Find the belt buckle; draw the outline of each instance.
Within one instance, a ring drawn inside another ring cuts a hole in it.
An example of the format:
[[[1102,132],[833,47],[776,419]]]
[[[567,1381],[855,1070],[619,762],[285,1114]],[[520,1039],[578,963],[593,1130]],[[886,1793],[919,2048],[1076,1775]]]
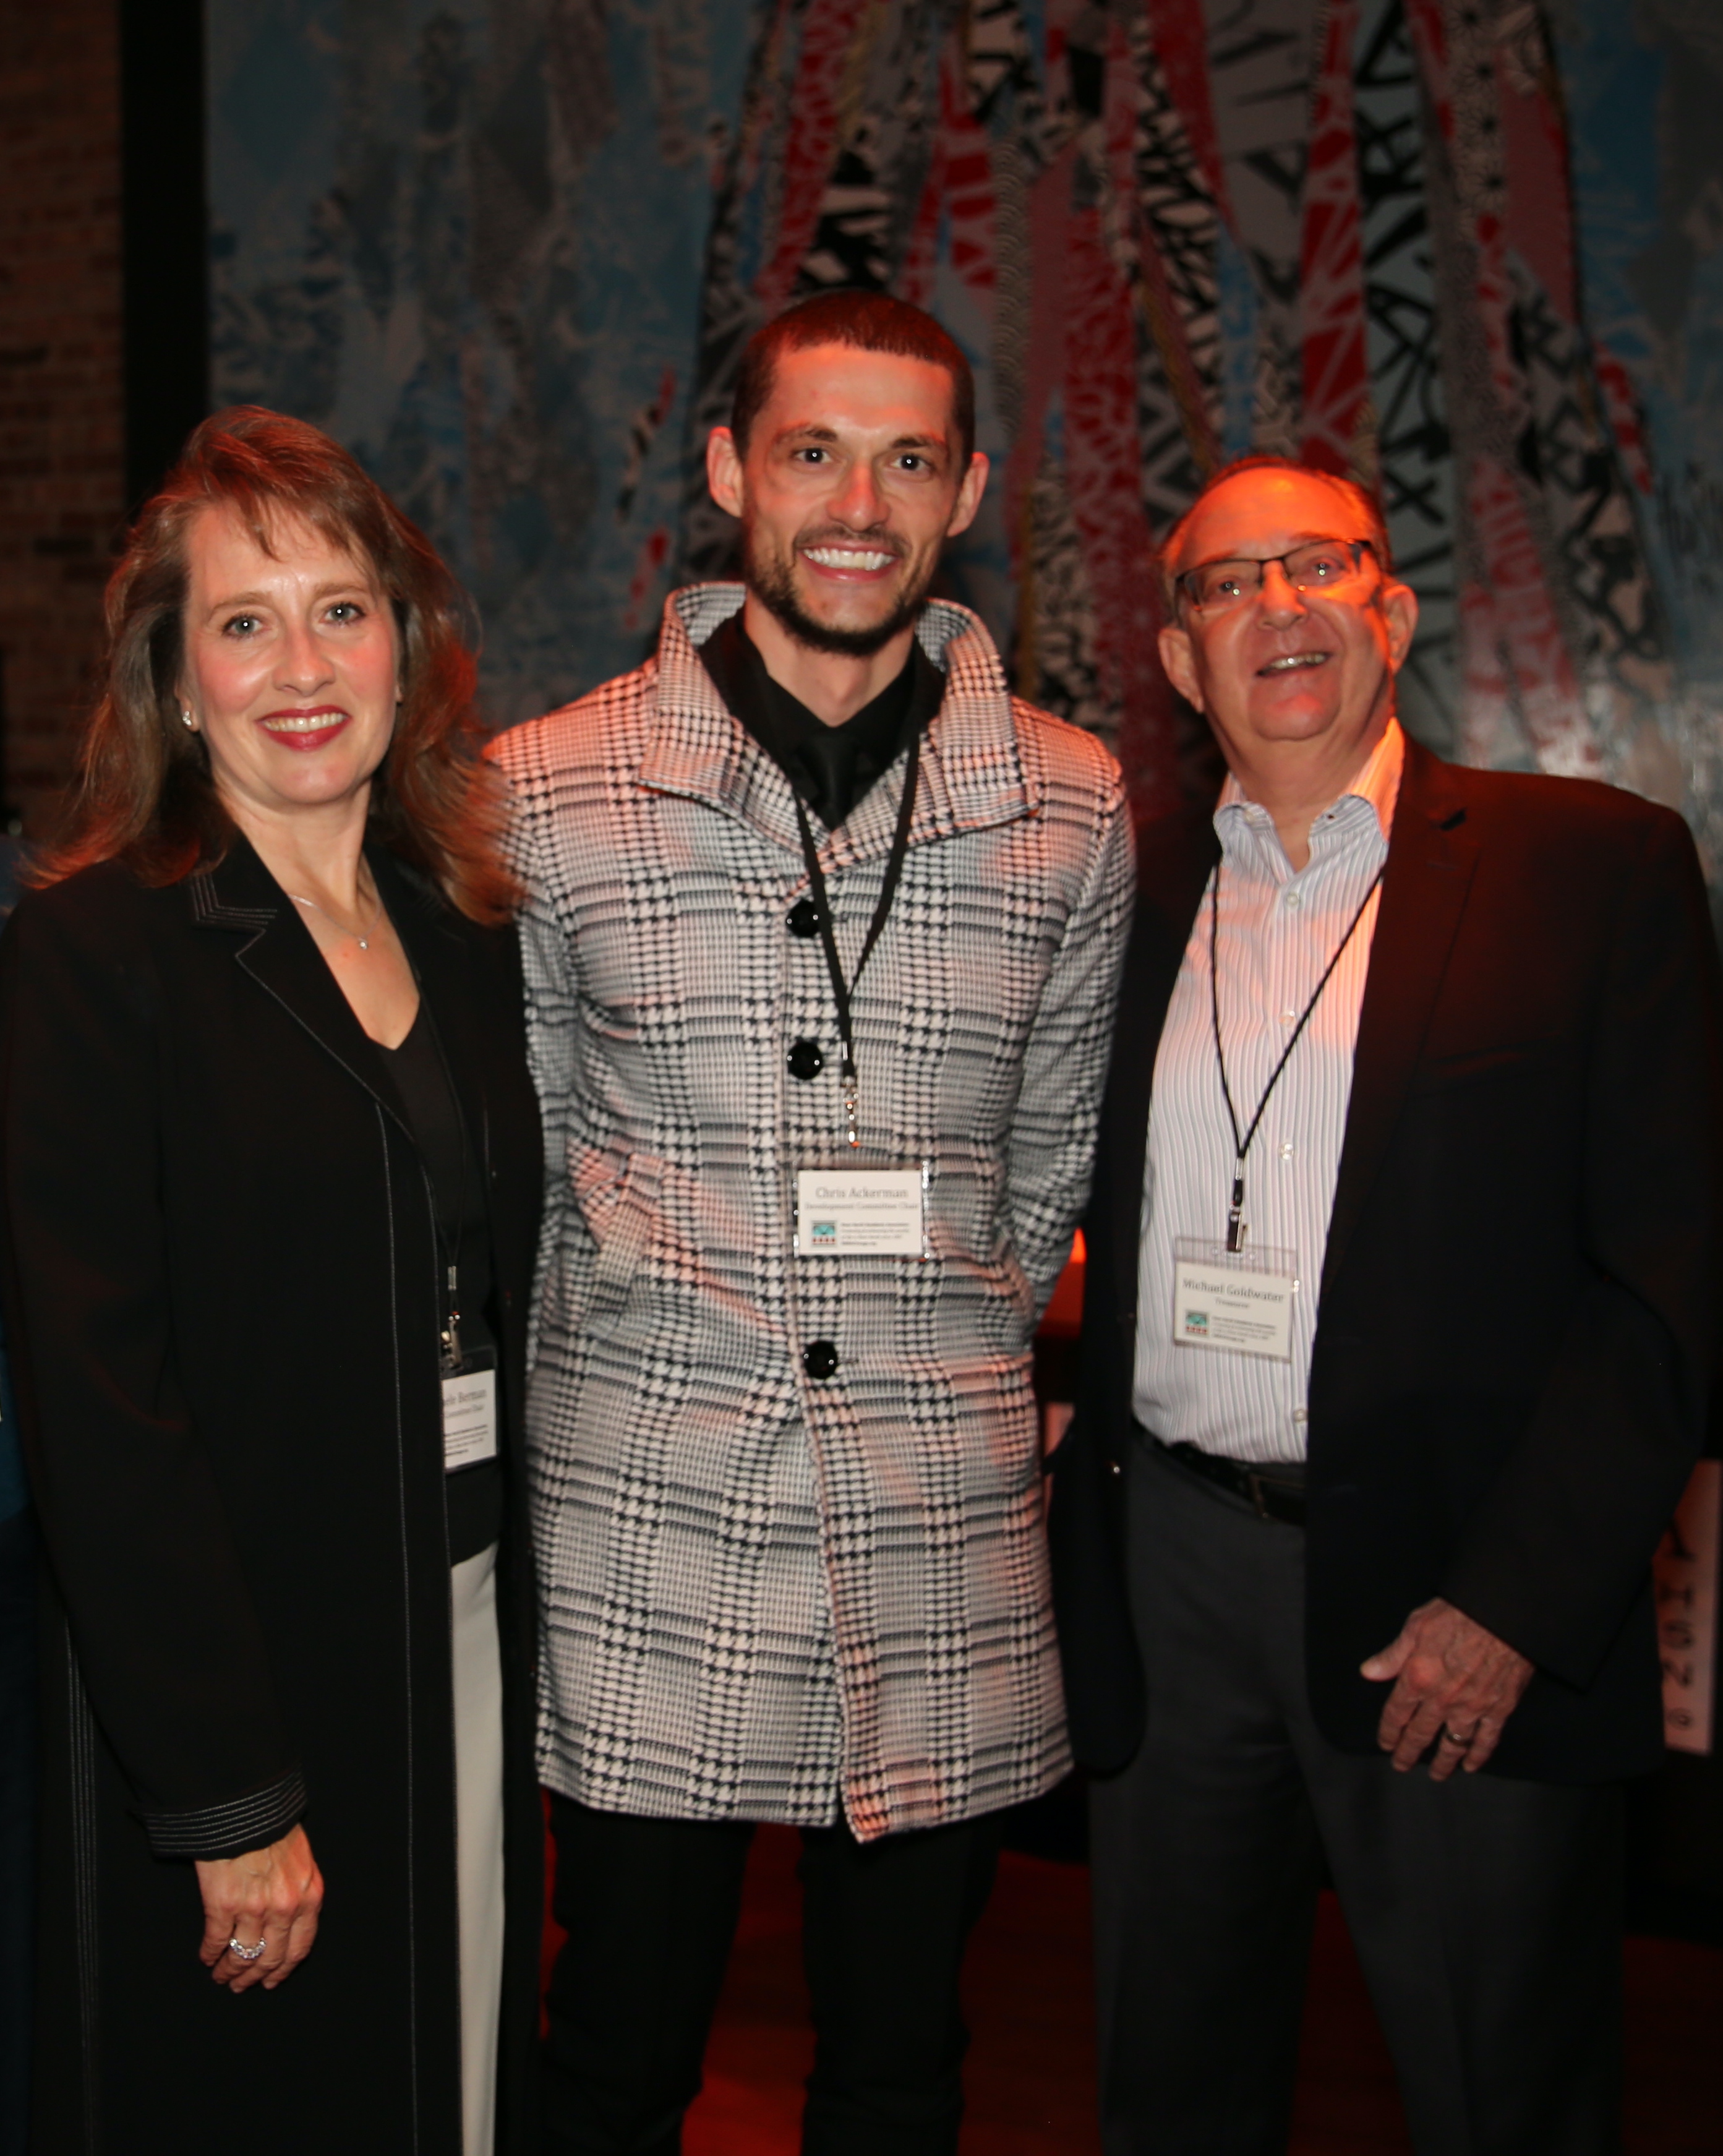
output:
[[[1263,1478],[1254,1471],[1247,1471],[1246,1478],[1250,1498],[1257,1517],[1261,1520],[1269,1520],[1274,1517],[1269,1510],[1264,1502]]]

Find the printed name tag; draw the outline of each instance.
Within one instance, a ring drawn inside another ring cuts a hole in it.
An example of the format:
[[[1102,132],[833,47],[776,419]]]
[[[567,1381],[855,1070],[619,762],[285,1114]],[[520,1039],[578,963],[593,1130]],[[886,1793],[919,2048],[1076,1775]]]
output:
[[[799,1255],[874,1255],[922,1257],[925,1254],[924,1173],[921,1168],[877,1169],[838,1168],[799,1171],[797,1178],[797,1208],[795,1248]]]
[[[481,1368],[467,1369],[446,1375],[442,1379],[443,1417],[445,1472],[450,1472],[497,1456],[496,1370]]]
[[[1179,1345],[1251,1355],[1285,1362],[1291,1360],[1294,1299],[1299,1285],[1295,1253],[1276,1250],[1233,1255],[1212,1245],[1181,1238],[1175,1245],[1173,1339]]]

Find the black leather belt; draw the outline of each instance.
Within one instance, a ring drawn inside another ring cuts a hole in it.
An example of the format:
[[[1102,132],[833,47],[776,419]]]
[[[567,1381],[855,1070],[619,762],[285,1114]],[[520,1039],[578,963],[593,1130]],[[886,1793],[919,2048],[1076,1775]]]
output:
[[[1258,1470],[1239,1461],[1208,1453],[1188,1443],[1166,1443],[1145,1430],[1143,1435],[1177,1466],[1233,1493],[1249,1504],[1259,1517],[1301,1527],[1305,1524],[1306,1504],[1301,1463],[1276,1463],[1274,1468]]]

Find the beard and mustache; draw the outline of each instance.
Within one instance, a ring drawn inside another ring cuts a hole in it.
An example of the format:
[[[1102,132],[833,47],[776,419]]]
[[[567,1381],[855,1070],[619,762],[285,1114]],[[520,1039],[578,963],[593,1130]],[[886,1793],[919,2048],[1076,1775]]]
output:
[[[745,519],[743,529],[743,578],[747,588],[795,641],[812,651],[855,659],[871,658],[914,623],[920,610],[938,567],[938,551],[931,549],[925,561],[914,567],[891,608],[877,621],[852,629],[820,621],[804,608],[796,587],[793,566],[795,549],[819,546],[885,552],[907,560],[903,544],[890,535],[839,531],[816,535],[799,534],[787,556],[769,552],[752,521]]]

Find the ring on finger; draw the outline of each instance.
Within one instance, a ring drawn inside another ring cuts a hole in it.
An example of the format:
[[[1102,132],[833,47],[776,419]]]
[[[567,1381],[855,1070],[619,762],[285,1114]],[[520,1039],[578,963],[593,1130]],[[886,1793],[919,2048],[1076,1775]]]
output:
[[[1451,1727],[1444,1726],[1441,1734],[1441,1741],[1463,1750],[1469,1748],[1475,1734],[1475,1731],[1462,1734]]]
[[[253,1946],[244,1946],[234,1935],[229,1938],[227,1950],[238,1960],[247,1964],[256,1962],[264,1952],[268,1939],[261,1939]]]

